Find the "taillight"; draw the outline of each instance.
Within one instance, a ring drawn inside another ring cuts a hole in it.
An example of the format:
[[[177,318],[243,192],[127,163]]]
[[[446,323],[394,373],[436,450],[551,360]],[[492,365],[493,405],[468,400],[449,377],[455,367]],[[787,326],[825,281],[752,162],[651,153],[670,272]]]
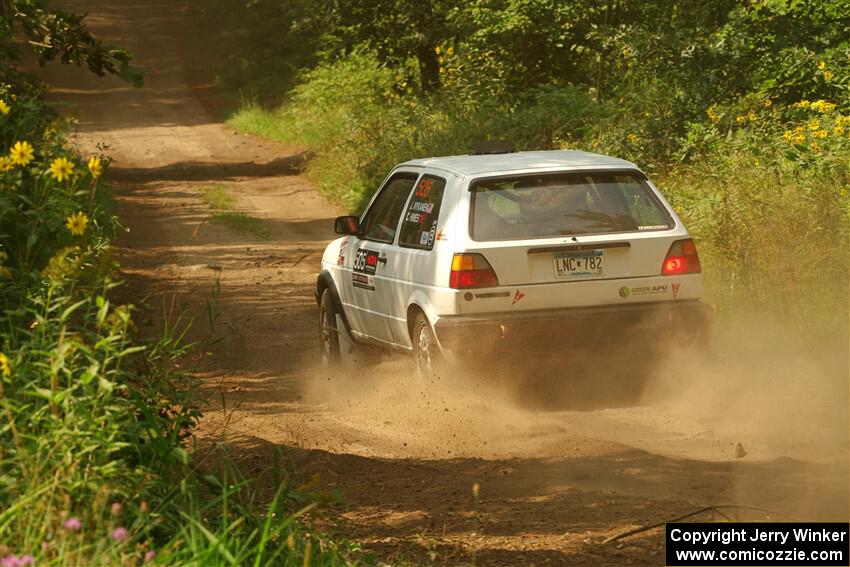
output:
[[[483,255],[475,253],[476,254],[456,254],[453,256],[449,284],[451,288],[457,289],[491,287],[498,286],[498,279],[492,268]]]
[[[695,273],[701,273],[701,266],[695,243],[690,239],[676,241],[672,244],[666,256],[662,265],[662,275],[675,275]]]

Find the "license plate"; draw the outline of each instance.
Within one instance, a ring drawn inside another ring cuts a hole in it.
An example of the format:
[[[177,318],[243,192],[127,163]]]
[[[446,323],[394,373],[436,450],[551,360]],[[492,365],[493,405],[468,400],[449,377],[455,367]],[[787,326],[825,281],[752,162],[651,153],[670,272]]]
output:
[[[554,255],[554,274],[556,279],[566,279],[588,277],[600,277],[605,275],[604,250],[593,250],[570,252],[558,253]]]

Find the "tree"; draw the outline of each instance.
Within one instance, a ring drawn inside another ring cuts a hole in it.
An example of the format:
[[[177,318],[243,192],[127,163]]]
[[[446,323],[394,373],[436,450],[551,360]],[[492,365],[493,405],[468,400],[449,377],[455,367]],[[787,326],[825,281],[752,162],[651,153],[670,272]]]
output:
[[[19,51],[14,42],[14,36],[19,29],[26,39],[26,45],[34,51],[41,66],[50,61],[58,60],[65,64],[84,65],[93,73],[99,76],[113,74],[138,87],[144,82],[141,71],[130,66],[131,56],[126,50],[104,44],[90,33],[83,22],[85,15],[76,15],[46,8],[46,0],[0,0],[0,55],[6,63],[19,59]]]

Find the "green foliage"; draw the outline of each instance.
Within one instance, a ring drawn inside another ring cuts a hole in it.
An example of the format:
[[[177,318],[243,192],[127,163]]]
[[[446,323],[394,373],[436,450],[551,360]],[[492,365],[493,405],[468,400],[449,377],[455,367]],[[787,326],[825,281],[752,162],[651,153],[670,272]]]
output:
[[[27,40],[26,45],[36,53],[41,66],[50,61],[58,60],[65,64],[84,65],[93,73],[99,76],[110,74],[116,75],[138,87],[143,84],[143,75],[139,70],[130,66],[131,57],[126,50],[106,45],[92,35],[82,22],[85,17],[46,8],[46,0],[4,0],[0,17],[0,52],[5,60],[17,59],[19,46],[15,41],[15,35],[19,30]]]
[[[108,193],[100,181],[102,172],[108,165],[108,159],[92,155],[87,162],[66,148],[61,133],[62,123],[51,120],[52,114],[43,101],[39,88],[20,76],[6,71],[16,79],[16,83],[0,83],[0,99],[7,112],[0,114],[0,143],[5,152],[0,157],[0,252],[4,267],[0,276],[12,280],[12,285],[0,287],[0,307],[13,308],[21,290],[14,285],[19,283],[25,287],[42,286],[44,279],[40,273],[59,250],[65,249],[74,253],[92,246],[97,247],[114,233],[115,220],[110,210]],[[82,223],[76,235],[67,225],[72,216]]]
[[[420,99],[410,92],[404,78],[381,63],[375,51],[359,50],[350,55],[305,74],[305,81],[293,91],[290,103],[273,113],[254,106],[239,111],[231,121],[236,127],[276,139],[306,143],[314,147],[316,155],[309,167],[323,191],[355,210],[362,206],[392,166],[401,161],[425,155],[467,153],[476,140],[488,138],[514,138],[520,148],[555,147],[564,140],[574,139],[582,133],[594,111],[593,103],[586,94],[572,87],[545,86],[527,93],[532,105],[511,114],[502,102],[490,101],[471,108],[465,104],[459,90]]]

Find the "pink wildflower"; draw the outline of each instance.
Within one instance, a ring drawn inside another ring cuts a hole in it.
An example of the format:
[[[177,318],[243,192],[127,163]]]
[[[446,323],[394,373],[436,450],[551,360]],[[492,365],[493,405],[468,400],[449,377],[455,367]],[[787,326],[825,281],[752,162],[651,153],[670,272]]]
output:
[[[69,531],[79,531],[82,526],[81,522],[77,517],[72,517],[64,522],[64,528]]]
[[[153,561],[153,560],[156,556],[156,552],[154,550],[150,550],[145,554],[144,558],[144,562],[148,562]]]
[[[111,511],[112,515],[116,517],[121,515],[123,508],[121,503],[116,501],[115,503],[114,501],[111,507]]]
[[[113,530],[111,535],[112,539],[118,542],[124,542],[128,537],[128,532],[126,528],[122,527],[118,527]]]
[[[20,557],[20,558],[15,555],[10,555],[0,559],[0,567],[25,567],[33,565],[35,561],[34,557],[30,555],[25,555]]]

